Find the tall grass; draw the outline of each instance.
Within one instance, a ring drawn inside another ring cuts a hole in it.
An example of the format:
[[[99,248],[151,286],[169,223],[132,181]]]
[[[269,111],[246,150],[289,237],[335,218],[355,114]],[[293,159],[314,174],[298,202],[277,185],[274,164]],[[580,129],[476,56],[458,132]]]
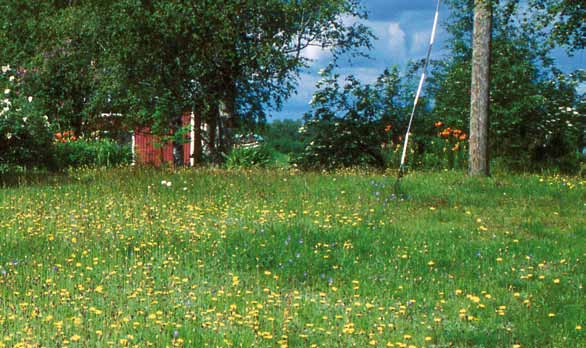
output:
[[[0,189],[0,273],[0,346],[48,347],[173,346],[200,347],[578,347],[585,343],[586,305],[584,286],[586,279],[586,181],[569,177],[501,176],[489,179],[470,178],[458,172],[419,172],[406,177],[401,186],[407,196],[394,196],[393,179],[382,175],[348,171],[329,174],[306,173],[284,170],[227,171],[214,169],[186,170],[177,172],[125,169],[71,171],[69,177],[49,184],[22,185]]]

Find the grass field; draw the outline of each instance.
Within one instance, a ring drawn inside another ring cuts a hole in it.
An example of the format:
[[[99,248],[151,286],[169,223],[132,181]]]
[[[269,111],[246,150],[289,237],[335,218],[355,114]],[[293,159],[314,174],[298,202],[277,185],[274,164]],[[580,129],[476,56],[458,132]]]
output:
[[[78,171],[65,178],[45,179],[46,183],[0,188],[0,347],[373,347],[586,347],[586,181],[577,178],[526,176],[499,176],[488,179],[469,178],[460,172],[412,173],[401,184],[407,199],[393,197],[393,178],[369,173],[303,174],[287,171],[238,171],[206,170],[171,172],[119,169]]]

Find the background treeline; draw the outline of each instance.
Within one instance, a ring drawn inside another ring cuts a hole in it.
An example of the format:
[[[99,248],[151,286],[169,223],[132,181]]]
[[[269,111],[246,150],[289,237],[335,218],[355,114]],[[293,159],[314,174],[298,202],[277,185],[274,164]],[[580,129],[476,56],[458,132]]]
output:
[[[2,167],[15,166],[59,167],[92,163],[128,163],[130,151],[116,150],[116,161],[99,149],[113,147],[108,138],[120,143],[128,142],[128,130],[147,125],[155,133],[168,136],[172,131],[180,141],[185,133],[180,118],[184,111],[193,111],[209,131],[201,135],[209,154],[195,154],[196,161],[266,164],[274,158],[309,169],[361,166],[387,167],[396,166],[422,62],[412,62],[406,67],[389,67],[372,85],[338,73],[338,59],[364,54],[372,45],[373,33],[359,21],[348,21],[349,16],[362,20],[367,16],[359,0],[313,0],[294,2],[276,0],[170,1],[107,0],[103,1],[35,1],[19,2],[0,0],[0,54],[3,58],[0,80],[0,160]],[[561,0],[532,1],[528,7],[515,0],[494,2],[490,143],[492,159],[508,168],[531,170],[546,166],[568,171],[580,171],[585,143],[584,94],[578,94],[578,86],[585,81],[584,70],[566,74],[556,68],[550,52],[561,44],[570,52],[584,49],[584,4]],[[466,167],[469,114],[471,42],[473,2],[468,0],[449,0],[451,17],[447,24],[449,53],[432,62],[432,73],[418,111],[408,158],[410,166],[437,168]],[[331,50],[333,62],[323,72],[308,113],[303,116],[303,122],[289,121],[267,123],[271,110],[278,110],[295,89],[298,76],[310,64],[301,52],[312,45]],[[264,145],[243,151],[235,135],[251,132],[264,135]],[[88,145],[55,145],[71,143],[72,137],[56,139],[55,135],[69,132]]]
[[[547,2],[529,10],[517,1],[505,1],[493,4],[494,17],[491,64],[490,151],[493,162],[502,169],[537,170],[548,168],[570,172],[583,171],[586,154],[586,100],[583,90],[586,74],[583,69],[567,74],[557,68],[551,56],[552,50],[561,43],[571,53],[584,48],[584,36],[574,35],[584,30],[585,23],[575,21],[584,16],[584,5],[568,3],[559,19],[555,30],[541,22],[555,11],[559,3]],[[332,66],[324,70],[311,104],[313,109],[305,115],[300,137],[290,141],[298,143],[300,138],[305,146],[303,151],[294,153],[295,162],[305,168],[327,168],[362,165],[382,167],[397,166],[400,158],[402,142],[419,77],[422,62],[413,62],[405,69],[392,68],[383,72],[373,84],[364,84],[352,76],[340,77]],[[412,147],[408,149],[409,166],[435,168],[467,167],[467,141],[470,113],[471,39],[473,19],[473,5],[471,1],[449,1],[451,16],[447,24],[449,54],[432,62],[432,73],[418,111],[413,131]],[[566,28],[563,33],[556,29],[559,25]],[[284,123],[277,123],[274,128],[281,128]],[[582,83],[582,93],[577,91]]]

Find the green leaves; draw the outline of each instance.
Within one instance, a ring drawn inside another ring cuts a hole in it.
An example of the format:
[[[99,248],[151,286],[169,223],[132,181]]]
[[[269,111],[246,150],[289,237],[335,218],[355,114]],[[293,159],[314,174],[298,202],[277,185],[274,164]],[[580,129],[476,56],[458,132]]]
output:
[[[19,4],[9,1],[0,1],[2,9],[0,43],[1,53],[19,66],[27,66],[36,71],[36,85],[47,113],[65,127],[71,127],[80,131],[102,113],[123,113],[128,126],[159,124],[158,131],[165,133],[172,128],[184,111],[192,110],[201,115],[203,120],[227,128],[266,120],[266,108],[278,109],[294,91],[299,73],[308,63],[301,53],[306,47],[317,46],[330,50],[336,55],[370,46],[371,31],[354,19],[365,18],[365,13],[358,0],[316,0],[293,2],[276,0],[166,1],[108,0],[99,2],[85,1],[48,3],[36,1]]]
[[[579,97],[575,89],[577,76],[565,75],[556,69],[550,56],[551,48],[542,31],[528,28],[538,26],[539,17],[529,17],[515,1],[507,1],[494,6],[494,22],[491,64],[491,150],[493,157],[501,157],[514,167],[525,169],[542,166],[546,163],[557,164],[563,156],[572,156],[579,146],[578,127],[557,127],[555,131],[544,131],[544,127],[558,122],[555,115],[560,107],[575,107]],[[452,36],[448,45],[452,51],[452,56],[436,64],[431,83],[431,90],[435,97],[435,119],[467,130],[469,120],[470,84],[470,48],[471,18],[464,1],[452,1],[453,15],[448,30]],[[579,124],[570,117],[559,122],[566,124],[566,120],[574,125]],[[550,6],[542,10],[555,11]],[[536,8],[527,11],[540,11]]]

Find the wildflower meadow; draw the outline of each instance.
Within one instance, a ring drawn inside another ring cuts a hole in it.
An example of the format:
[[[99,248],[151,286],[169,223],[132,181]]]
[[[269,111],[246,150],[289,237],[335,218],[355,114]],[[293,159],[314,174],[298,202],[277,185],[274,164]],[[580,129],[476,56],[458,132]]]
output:
[[[172,171],[127,168],[71,170],[70,175],[40,178],[0,188],[0,347],[469,347],[585,347],[586,299],[584,287],[586,279],[586,180],[575,177],[527,175],[495,176],[489,179],[468,177],[459,172],[415,172],[405,177],[401,185],[402,195],[394,195],[394,176],[345,170],[329,173],[301,173],[294,170],[232,170],[209,169]]]

